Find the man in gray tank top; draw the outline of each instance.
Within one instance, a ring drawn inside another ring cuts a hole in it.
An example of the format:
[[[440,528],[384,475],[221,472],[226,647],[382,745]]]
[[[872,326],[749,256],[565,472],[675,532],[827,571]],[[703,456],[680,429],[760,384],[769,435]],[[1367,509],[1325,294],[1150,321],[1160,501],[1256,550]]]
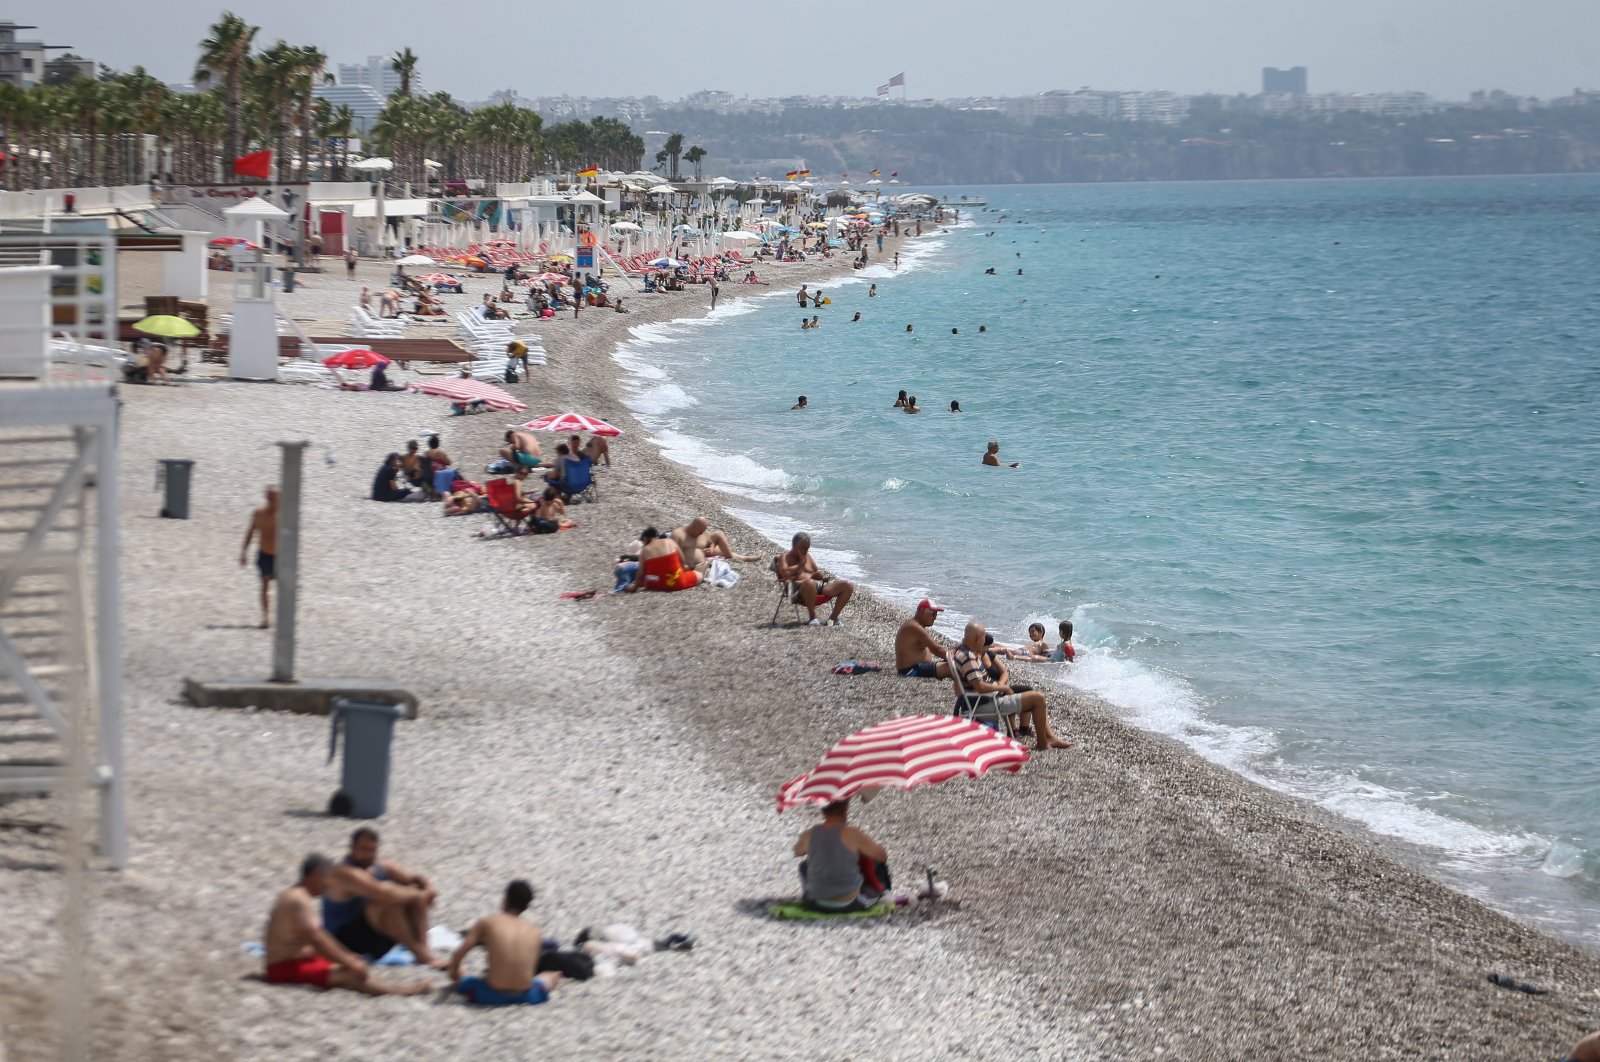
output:
[[[803,832],[794,846],[794,854],[804,860],[800,866],[804,898],[809,905],[826,912],[841,912],[865,910],[875,906],[889,886],[886,849],[863,831],[847,823],[849,802],[846,798],[823,807],[823,822]]]

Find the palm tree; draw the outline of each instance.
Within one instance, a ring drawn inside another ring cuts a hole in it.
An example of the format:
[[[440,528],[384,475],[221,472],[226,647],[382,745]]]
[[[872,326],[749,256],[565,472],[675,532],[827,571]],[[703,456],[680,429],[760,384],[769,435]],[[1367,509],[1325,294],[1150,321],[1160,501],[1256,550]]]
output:
[[[684,137],[682,133],[675,132],[669,135],[657,157],[658,164],[664,162],[670,163],[668,174],[669,180],[674,181],[679,180],[679,165],[683,150]]]
[[[223,82],[225,94],[226,131],[223,147],[224,154],[229,162],[240,154],[240,114],[243,84],[255,35],[259,28],[247,24],[243,19],[231,12],[224,12],[223,18],[210,27],[210,36],[201,41],[201,56],[195,71],[196,85],[204,87],[220,77]]]
[[[684,159],[693,165],[694,179],[698,183],[702,178],[702,160],[706,157],[707,153],[703,147],[696,145],[684,153]]]
[[[400,76],[399,96],[409,98],[412,94],[412,83],[418,63],[418,57],[407,47],[398,52],[390,58],[390,65],[392,70]]]
[[[299,110],[298,123],[300,135],[300,152],[301,168],[297,179],[309,181],[310,145],[313,133],[313,110],[316,100],[314,93],[316,87],[323,82],[327,56],[315,47],[307,45],[297,49],[298,66],[296,71],[295,88],[298,96]]]
[[[292,121],[292,106],[297,97],[297,79],[301,66],[300,49],[281,39],[254,58],[250,81],[258,116],[265,134],[263,143],[274,151],[275,180],[281,184],[287,180],[288,153],[283,149]]]

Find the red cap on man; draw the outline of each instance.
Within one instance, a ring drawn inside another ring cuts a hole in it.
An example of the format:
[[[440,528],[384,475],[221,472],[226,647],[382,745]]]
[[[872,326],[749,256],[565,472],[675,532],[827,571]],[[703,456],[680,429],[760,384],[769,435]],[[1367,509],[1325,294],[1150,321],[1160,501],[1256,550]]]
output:
[[[944,611],[943,607],[935,605],[931,600],[926,598],[921,600],[917,606],[916,611],[928,610],[936,613]]]

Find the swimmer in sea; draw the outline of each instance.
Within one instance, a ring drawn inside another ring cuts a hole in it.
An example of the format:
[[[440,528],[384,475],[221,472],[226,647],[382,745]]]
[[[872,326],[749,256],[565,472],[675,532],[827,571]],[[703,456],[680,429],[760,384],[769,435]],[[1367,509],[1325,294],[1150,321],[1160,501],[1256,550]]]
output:
[[[962,411],[957,400],[952,400],[948,412],[953,413],[961,413]]]
[[[806,330],[813,327],[810,319],[802,318],[802,330]]]
[[[852,323],[858,323],[861,319],[861,315],[860,311],[856,311],[852,319]]]
[[[913,332],[913,325],[908,323],[906,327],[905,332],[909,334]]]
[[[820,328],[820,324],[819,315],[813,315],[810,320],[809,325],[810,328],[815,329]]]
[[[798,410],[802,410],[808,408],[808,404],[807,397],[803,395],[799,395],[796,404],[790,407],[791,411]]]
[[[1023,269],[1019,268],[1016,275],[1020,276],[1025,274],[1024,273]]]
[[[981,334],[987,331],[986,325],[980,325],[978,331]]]
[[[877,297],[877,293],[876,284],[872,283],[869,287],[869,297]]]
[[[951,332],[952,335],[956,335],[960,333],[958,333],[958,328],[952,327]]]
[[[908,403],[907,392],[903,389],[898,392],[897,398],[893,405],[893,408],[904,408]]]
[[[916,405],[916,396],[908,396],[906,404],[903,408],[905,413],[910,414],[916,414],[921,412],[921,408]]]
[[[998,441],[990,440],[987,445],[987,449],[982,458],[982,465],[1000,468],[1001,462],[998,457],[999,451],[999,445]],[[1015,468],[1019,467],[1019,462],[1013,462],[1008,467]]]
[[[990,267],[985,270],[985,275],[996,275],[996,270],[994,267]]]

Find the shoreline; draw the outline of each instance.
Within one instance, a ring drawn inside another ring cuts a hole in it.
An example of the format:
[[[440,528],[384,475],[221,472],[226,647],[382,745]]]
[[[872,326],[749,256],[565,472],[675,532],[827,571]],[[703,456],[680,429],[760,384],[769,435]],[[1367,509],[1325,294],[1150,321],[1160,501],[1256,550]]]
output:
[[[788,845],[811,816],[773,814],[772,793],[844,733],[892,715],[948,711],[946,686],[880,674],[846,678],[828,673],[840,659],[885,657],[901,614],[870,593],[857,596],[842,632],[767,626],[775,597],[763,564],[744,564],[735,590],[558,602],[562,590],[610,587],[610,560],[647,522],[666,527],[704,511],[745,551],[773,552],[758,532],[724,513],[725,499],[655,448],[621,399],[614,351],[631,327],[704,313],[704,293],[636,301],[634,314],[540,324],[551,363],[511,389],[531,407],[588,412],[625,428],[597,505],[573,507],[578,529],[561,535],[478,542],[478,519],[442,519],[434,506],[380,506],[360,500],[372,467],[395,442],[429,424],[446,429],[446,449],[476,478],[508,417],[441,418],[436,400],[224,383],[126,389],[124,483],[133,862],[124,874],[95,877],[100,1043],[168,1058],[317,1057],[333,1042],[352,1052],[403,1049],[422,1057],[524,1057],[532,1035],[556,1054],[812,1057],[889,1052],[891,1056],[1214,1057],[1448,1058],[1554,1056],[1594,1025],[1600,962],[1405,867],[1291,799],[1248,782],[1083,696],[1051,696],[1052,716],[1079,747],[1036,757],[1021,774],[894,795],[859,810],[857,820],[888,846],[902,883],[931,861],[960,903],[933,917],[864,928],[784,926],[749,917],[740,904],[794,890]],[[243,520],[277,456],[256,446],[309,423],[340,461],[308,477],[302,673],[404,674],[422,695],[422,717],[399,729],[385,848],[442,882],[447,925],[484,913],[509,873],[534,876],[540,922],[568,940],[585,923],[695,930],[701,947],[558,993],[551,1006],[493,1017],[459,1007],[273,989],[241,980],[253,967],[238,951],[305,847],[334,848],[349,826],[316,813],[336,775],[325,766],[325,720],[193,709],[173,703],[179,676],[265,666],[265,640],[245,628],[253,593],[232,562]],[[50,949],[0,942],[6,1057],[31,1058],[18,1008],[48,996]],[[148,464],[171,451],[200,456],[207,498],[188,523],[149,519]],[[51,911],[52,874],[18,864],[29,843],[4,831],[0,885],[19,910]],[[876,1000],[875,1018],[852,1028],[820,1028],[810,1014],[860,1003]],[[1487,984],[1494,969],[1556,990],[1533,998]],[[834,272],[809,262],[774,274],[774,292]]]

